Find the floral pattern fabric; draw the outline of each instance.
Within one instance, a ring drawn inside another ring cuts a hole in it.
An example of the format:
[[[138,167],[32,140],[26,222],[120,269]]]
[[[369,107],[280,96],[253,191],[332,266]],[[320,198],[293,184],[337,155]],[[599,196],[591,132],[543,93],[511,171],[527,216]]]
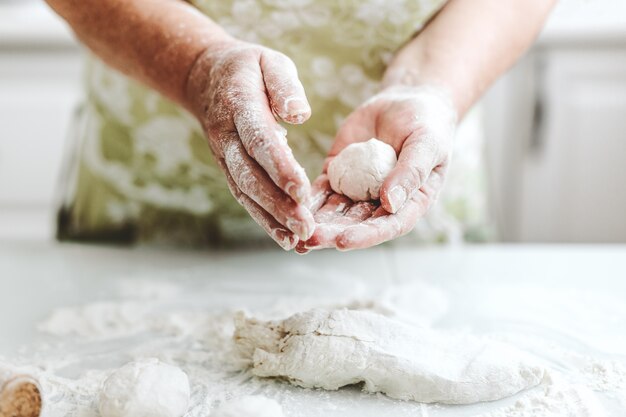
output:
[[[111,69],[91,56],[86,69],[87,100],[77,116],[73,135],[76,142],[69,162],[64,201],[59,217],[59,237],[63,239],[103,239],[194,244],[219,244],[255,242],[263,238],[263,233],[231,196],[223,176],[214,161],[199,124],[191,115],[153,91]],[[302,126],[287,126],[290,145],[311,179],[319,174],[325,155],[342,120],[357,106],[376,92],[387,63],[393,55],[444,4],[444,0],[194,0],[190,2],[239,39],[257,43],[283,52],[295,62],[313,110],[312,118]],[[473,134],[460,139],[448,184],[438,204],[427,218],[418,224],[414,238],[425,241],[445,241],[461,239],[483,239],[485,232],[484,178],[482,174],[480,134],[474,123],[479,119],[474,115],[465,123]]]

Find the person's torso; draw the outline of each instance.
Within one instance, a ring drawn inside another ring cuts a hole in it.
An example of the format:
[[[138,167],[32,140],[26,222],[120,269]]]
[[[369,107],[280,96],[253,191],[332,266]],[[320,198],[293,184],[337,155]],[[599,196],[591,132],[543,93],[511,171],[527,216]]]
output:
[[[135,222],[143,229],[140,235],[147,236],[173,222],[174,229],[182,217],[211,218],[219,223],[220,233],[248,217],[230,195],[222,174],[214,163],[202,131],[193,117],[155,92],[109,68],[93,57],[88,63],[86,81],[88,100],[83,112],[76,183],[68,200],[80,209],[82,226],[91,222],[97,227],[106,228],[108,223]],[[288,140],[296,156],[312,179],[319,174],[324,157],[341,122],[357,106],[376,92],[386,66],[395,51],[411,38],[444,4],[446,0],[327,0],[323,1],[305,0],[191,0],[192,4],[237,38],[269,47],[284,53],[295,62],[313,111],[311,119],[301,126],[288,126]]]

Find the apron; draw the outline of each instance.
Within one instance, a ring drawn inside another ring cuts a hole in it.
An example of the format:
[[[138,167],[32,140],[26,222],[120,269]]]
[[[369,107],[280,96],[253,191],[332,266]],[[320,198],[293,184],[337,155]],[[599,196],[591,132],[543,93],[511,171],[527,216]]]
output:
[[[216,165],[198,122],[184,110],[153,91],[110,68],[94,57],[88,57],[85,74],[86,100],[77,113],[72,132],[71,154],[67,161],[61,207],[58,218],[59,239],[133,242],[172,243],[190,245],[238,245],[265,240],[264,233],[230,195],[224,176]],[[193,0],[192,4],[215,21],[236,38],[260,44],[283,52],[295,62],[313,111],[311,119],[302,126],[287,126],[290,146],[312,180],[320,173],[324,157],[340,124],[354,108],[377,92],[382,75],[394,52],[413,36],[442,6],[445,0]],[[432,213],[418,225],[414,238],[424,241],[445,241],[467,238],[481,240],[484,235],[484,182],[480,161],[480,140],[463,143],[464,149],[456,154],[471,163],[459,165],[461,186],[449,184]],[[450,184],[455,177],[453,163]]]

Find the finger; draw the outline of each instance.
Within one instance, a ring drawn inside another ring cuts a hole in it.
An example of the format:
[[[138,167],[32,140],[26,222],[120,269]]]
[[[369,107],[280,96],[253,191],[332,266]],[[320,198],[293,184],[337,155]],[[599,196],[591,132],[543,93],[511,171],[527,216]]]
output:
[[[373,216],[380,207],[373,203],[368,201],[364,201],[353,204],[351,208],[345,213],[345,217],[353,222],[361,222]]]
[[[308,120],[311,114],[311,109],[305,94],[304,88],[299,80],[297,70],[293,61],[284,55],[278,52],[270,50],[264,50],[260,58],[260,63],[266,89],[270,99],[271,106],[275,114],[287,123],[297,124],[301,124]]]
[[[324,205],[317,210],[314,215],[317,224],[314,232],[310,238],[305,242],[304,246],[308,249],[320,249],[334,247],[336,238],[350,223],[345,223],[344,214],[349,208],[352,201],[348,198],[340,194],[332,193],[327,199]]]
[[[307,254],[313,250],[308,248],[307,248],[304,241],[300,240],[297,244],[295,248],[295,252],[298,254],[303,255]]]
[[[314,233],[308,240],[300,244],[300,248],[309,249],[319,249],[336,247],[337,237],[350,227],[356,225],[372,216],[377,209],[375,205],[370,202],[360,202],[346,207],[345,204],[344,196],[335,194],[328,199],[328,203],[316,214],[316,219],[318,224]]]
[[[439,142],[432,136],[425,134],[421,129],[412,133],[404,142],[398,158],[397,164],[387,177],[381,187],[380,197],[382,206],[388,213],[397,213],[403,206],[413,191],[422,187],[426,182],[432,170],[442,162],[439,150]]]
[[[251,216],[279,246],[288,251],[295,247],[299,240],[294,234],[279,223],[266,211],[256,203],[249,197],[241,192],[237,186],[233,178],[230,174],[224,162],[220,161],[226,177],[229,189],[238,202],[244,207]]]
[[[314,181],[311,187],[311,198],[309,204],[310,211],[314,213],[320,209],[326,202],[329,196],[333,194],[333,191],[330,185],[330,183],[326,174],[322,174]]]
[[[378,216],[373,216],[369,219],[359,224],[346,229],[338,236],[336,245],[338,249],[343,250],[361,249],[377,245],[404,235],[411,231],[418,219],[424,215],[436,199],[443,184],[445,169],[439,169],[432,172],[426,184],[411,197],[397,213]]]
[[[287,142],[285,129],[280,126],[268,111],[263,110],[267,105],[267,98],[256,98],[265,101],[262,106],[251,105],[235,113],[234,122],[240,139],[247,153],[265,170],[276,185],[299,203],[305,203],[310,193],[310,182],[304,170],[295,158],[292,151]]]
[[[334,193],[329,196],[325,204],[320,209],[315,212],[314,217],[317,223],[321,223],[328,222],[332,220],[340,220],[345,212],[346,212],[353,203],[347,196]]]
[[[335,248],[337,239],[351,224],[324,223],[317,225],[314,233],[309,239],[301,243],[300,247],[310,250],[316,250],[328,248]]]
[[[322,174],[313,182],[312,187],[310,205],[310,209],[314,214],[327,203],[329,197],[334,193],[331,188],[326,174]],[[296,253],[304,255],[310,252],[313,248],[317,248],[317,244],[315,244],[310,248],[306,246],[305,241],[300,240],[295,249]],[[311,238],[312,240],[315,235],[315,231]],[[317,230],[320,225],[316,225],[316,230]]]
[[[307,208],[296,202],[276,186],[259,166],[245,151],[241,143],[235,139],[226,143],[223,150],[225,164],[239,190],[249,197],[277,220],[281,224],[296,234],[300,238],[305,240],[309,238],[313,232],[315,226],[313,216]]]

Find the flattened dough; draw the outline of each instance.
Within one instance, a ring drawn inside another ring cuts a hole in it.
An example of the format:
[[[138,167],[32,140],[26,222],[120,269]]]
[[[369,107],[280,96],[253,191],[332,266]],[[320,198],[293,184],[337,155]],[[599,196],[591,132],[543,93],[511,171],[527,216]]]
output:
[[[242,355],[249,361],[253,374],[262,377],[279,377],[301,387],[335,390],[350,384],[363,383],[363,389],[368,392],[382,392],[393,398],[427,403],[464,404],[501,399],[540,383],[544,372],[541,367],[531,365],[523,353],[504,344],[482,340],[472,336],[441,333],[428,328],[414,326],[371,312],[341,309],[332,311],[314,310],[297,314],[283,321],[263,322],[240,314],[236,319],[235,341]]]

